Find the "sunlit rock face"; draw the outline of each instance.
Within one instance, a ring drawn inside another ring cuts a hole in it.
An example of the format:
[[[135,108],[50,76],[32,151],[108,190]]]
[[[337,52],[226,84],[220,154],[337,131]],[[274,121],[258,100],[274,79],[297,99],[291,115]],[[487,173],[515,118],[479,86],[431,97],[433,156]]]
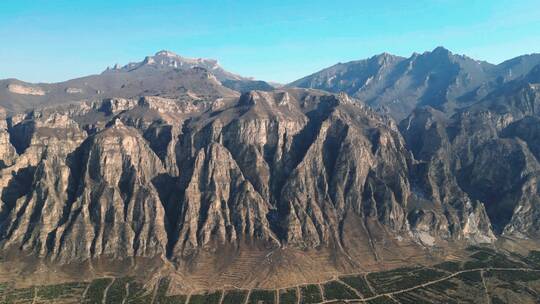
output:
[[[301,252],[332,252],[332,259],[366,256],[366,251],[380,261],[380,249],[432,250],[446,246],[495,242],[501,236],[536,239],[540,234],[539,158],[540,149],[538,68],[521,69],[522,73],[488,85],[475,78],[466,83],[487,89],[454,108],[431,103],[408,105],[407,113],[388,108],[388,116],[356,97],[363,94],[332,93],[311,89],[253,90],[241,93],[223,85],[224,80],[241,81],[245,80],[207,70],[219,70],[216,62],[182,58],[168,52],[161,52],[140,63],[110,69],[102,75],[130,80],[124,87],[108,89],[115,96],[96,95],[48,106],[48,102],[31,111],[0,110],[0,250],[21,252],[60,263],[79,262],[94,258],[156,257],[189,267],[196,257],[256,251],[270,254],[279,249]],[[429,67],[430,59],[473,64],[440,48],[428,54],[416,55],[409,74],[422,63]],[[371,64],[386,69],[407,61],[385,54],[359,65]],[[60,89],[71,96],[85,95],[95,88],[79,88],[71,84]],[[362,86],[377,88],[388,78],[369,76]],[[167,79],[149,77],[152,90],[135,85],[139,78],[159,75]],[[434,84],[429,81],[417,91],[428,95]],[[471,65],[454,82],[473,75]],[[46,95],[58,93],[50,86]],[[520,63],[506,63],[516,70]]]
[[[201,251],[213,252],[222,247],[294,248],[303,249],[331,248],[344,252],[369,245],[369,241],[358,243],[356,238],[360,233],[375,242],[388,237],[429,247],[459,241],[473,243],[494,241],[495,237],[485,201],[472,198],[457,181],[453,172],[454,160],[442,157],[452,145],[446,135],[437,132],[425,133],[436,123],[427,112],[410,118],[409,132],[415,131],[422,142],[430,142],[428,148],[407,149],[408,135],[402,136],[395,122],[374,112],[360,102],[344,94],[337,95],[302,89],[290,89],[272,92],[252,91],[239,96],[211,100],[146,97],[135,99],[107,99],[46,108],[12,118],[4,126],[1,221],[1,245],[3,249],[16,248],[61,262],[81,261],[93,257],[159,256],[178,262]],[[526,236],[529,231],[513,220],[505,231],[518,231]],[[531,156],[523,154],[524,163]]]

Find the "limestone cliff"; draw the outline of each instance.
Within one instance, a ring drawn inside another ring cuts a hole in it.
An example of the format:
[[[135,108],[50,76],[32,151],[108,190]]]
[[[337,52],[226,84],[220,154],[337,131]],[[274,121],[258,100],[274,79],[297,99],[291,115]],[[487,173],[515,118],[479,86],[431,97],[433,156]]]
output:
[[[203,253],[214,254],[225,248],[255,248],[271,252],[277,248],[329,250],[348,256],[370,252],[379,260],[380,243],[387,248],[407,244],[430,248],[447,244],[493,242],[500,233],[526,236],[536,235],[537,198],[538,146],[534,144],[535,133],[504,114],[468,109],[451,119],[430,108],[418,109],[398,126],[392,119],[376,113],[359,101],[342,94],[303,89],[288,89],[269,92],[253,91],[241,95],[202,100],[194,97],[170,98],[163,97],[115,98],[45,108],[7,118],[0,134],[3,165],[0,172],[2,187],[0,218],[0,246],[5,250],[14,248],[62,263],[85,260],[89,258],[160,257],[180,264]]]

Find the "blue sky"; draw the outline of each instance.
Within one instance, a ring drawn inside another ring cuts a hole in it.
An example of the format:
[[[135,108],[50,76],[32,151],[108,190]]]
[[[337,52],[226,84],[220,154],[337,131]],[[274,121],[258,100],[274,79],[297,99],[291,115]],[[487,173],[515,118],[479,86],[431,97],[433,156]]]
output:
[[[16,78],[33,82],[54,82],[100,72],[110,65],[142,60],[146,56],[165,48],[184,56],[216,58],[225,69],[244,75],[271,81],[289,82],[335,63],[365,58],[383,52],[407,56],[414,52],[422,52],[442,45],[457,53],[496,63],[521,54],[540,52],[540,8],[537,0],[427,0],[331,1],[309,0],[287,1],[246,0],[184,1],[95,0],[91,1],[21,0],[0,0],[0,78]]]

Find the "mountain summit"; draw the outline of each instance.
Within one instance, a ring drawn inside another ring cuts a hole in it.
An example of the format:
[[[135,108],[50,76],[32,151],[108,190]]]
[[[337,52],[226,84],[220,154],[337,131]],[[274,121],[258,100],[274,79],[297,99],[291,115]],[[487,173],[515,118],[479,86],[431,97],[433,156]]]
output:
[[[220,81],[229,80],[251,80],[253,79],[240,76],[224,70],[218,63],[218,61],[213,59],[195,58],[189,58],[178,55],[170,51],[163,50],[156,53],[152,56],[148,56],[141,62],[130,63],[120,67],[116,66],[111,69],[109,68],[104,72],[118,71],[122,72],[131,71],[144,67],[151,66],[163,69],[179,69],[184,70],[191,69],[196,67],[203,68],[215,75]]]
[[[531,68],[540,63],[540,55],[532,55],[516,59],[496,65],[455,54],[443,47],[437,47],[433,51],[420,54],[413,54],[409,59],[384,53],[368,59],[337,64],[291,83],[289,87],[315,88],[335,92],[343,91],[364,101],[374,108],[391,115],[398,120],[405,118],[417,106],[431,106],[451,114],[456,109],[469,105],[479,100],[487,94],[501,82],[510,81],[526,74]]]
[[[192,95],[220,97],[235,95],[251,90],[273,90],[272,86],[265,82],[243,77],[227,71],[220,67],[217,61],[212,59],[195,59],[183,57],[169,51],[159,51],[153,56],[148,56],[140,62],[130,63],[123,66],[117,65],[107,69],[99,75],[93,75],[52,84],[38,84],[28,83],[15,79],[0,80],[0,106],[11,112],[18,112],[48,105],[60,104],[92,99],[97,99],[119,97],[132,97],[146,95],[153,95],[173,97],[178,97],[189,91]]]

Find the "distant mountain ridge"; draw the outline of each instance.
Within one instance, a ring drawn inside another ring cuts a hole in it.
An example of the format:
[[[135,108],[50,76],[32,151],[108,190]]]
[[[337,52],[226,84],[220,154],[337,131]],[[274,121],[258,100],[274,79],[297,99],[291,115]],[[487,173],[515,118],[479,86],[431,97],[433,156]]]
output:
[[[407,116],[417,106],[431,106],[451,114],[456,109],[472,104],[485,96],[500,84],[520,77],[528,73],[532,68],[540,63],[540,54],[525,55],[514,58],[497,65],[475,60],[464,55],[457,55],[442,47],[437,47],[433,51],[420,54],[416,53],[407,58],[392,55],[385,53],[363,60],[340,63],[290,83],[288,87],[314,88],[336,93],[342,91],[363,101],[372,107],[389,114],[399,121]]]
[[[228,80],[251,80],[253,79],[240,76],[227,71],[222,68],[215,59],[193,58],[184,57],[163,49],[152,56],[147,56],[143,61],[139,62],[129,63],[123,66],[115,65],[114,67],[106,69],[102,74],[118,72],[129,72],[147,66],[152,66],[163,69],[178,69],[185,70],[197,67],[205,69],[213,74],[219,81]]]
[[[45,106],[94,99],[121,97],[135,97],[145,95],[157,95],[167,97],[180,97],[187,94],[216,98],[237,95],[248,90],[270,90],[274,88],[265,82],[254,80],[231,73],[225,70],[213,59],[193,59],[180,56],[168,51],[161,51],[152,56],[146,57],[143,61],[106,69],[102,74],[88,76],[57,83],[48,84],[44,83],[33,84],[14,79],[0,80],[0,107],[4,108],[9,112],[18,112]]]

